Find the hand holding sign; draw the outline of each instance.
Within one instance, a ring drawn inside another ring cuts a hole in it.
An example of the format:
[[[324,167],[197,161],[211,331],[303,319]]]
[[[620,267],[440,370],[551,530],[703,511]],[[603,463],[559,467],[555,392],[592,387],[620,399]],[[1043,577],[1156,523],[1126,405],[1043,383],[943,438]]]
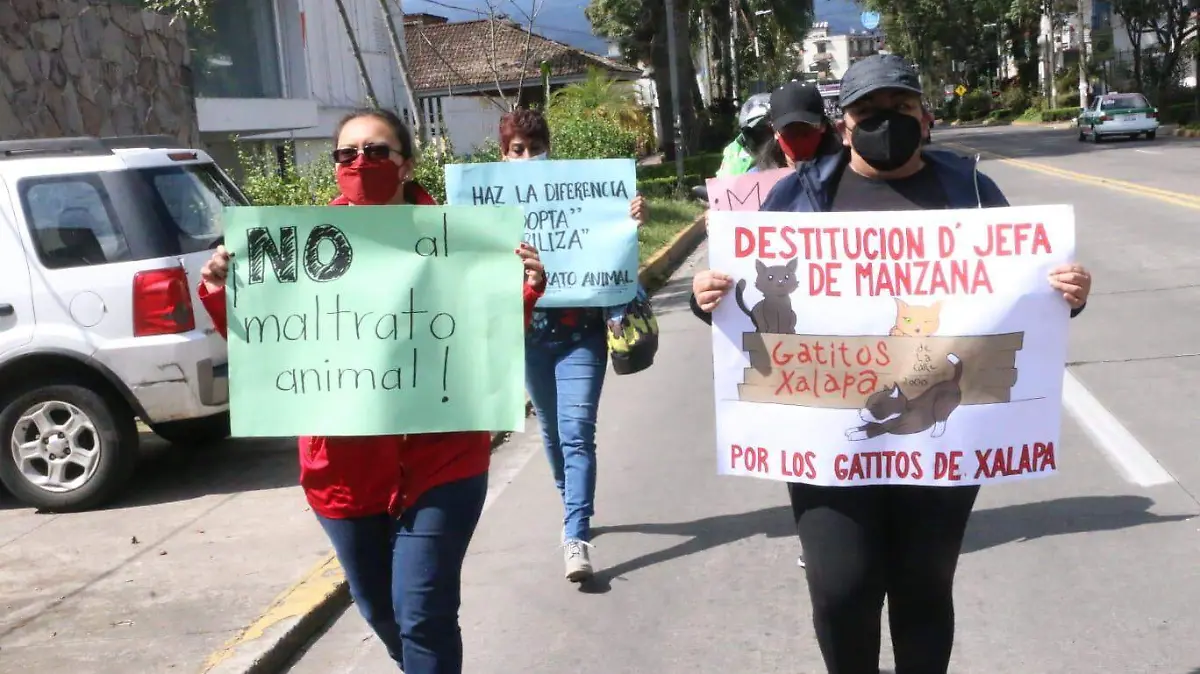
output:
[[[602,307],[626,304],[636,294],[638,257],[637,220],[645,217],[644,201],[635,197],[635,173],[633,160],[609,159],[532,162],[509,162],[450,165],[445,167],[447,197],[450,204],[503,205],[522,206],[525,218],[524,240],[539,252],[546,269],[547,287],[538,307]]]
[[[523,314],[518,271],[522,266],[529,281],[540,282],[542,265],[535,250],[519,246],[522,217],[516,208],[365,206],[353,208],[234,208],[227,211],[227,240],[234,251],[232,259],[219,250],[206,266],[205,282],[226,284],[230,365],[230,404],[235,436],[372,435],[436,432],[517,430],[523,426]]]

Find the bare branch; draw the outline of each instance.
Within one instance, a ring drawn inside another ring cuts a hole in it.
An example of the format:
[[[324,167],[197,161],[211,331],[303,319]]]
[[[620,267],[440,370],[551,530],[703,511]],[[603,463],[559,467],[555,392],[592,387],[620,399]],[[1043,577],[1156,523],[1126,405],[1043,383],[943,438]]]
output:
[[[501,87],[500,78],[498,67],[498,49],[496,31],[496,9],[491,0],[484,0],[488,10],[488,17],[491,45],[491,56],[489,63],[494,76],[494,80],[498,93],[505,105],[510,110],[516,106],[511,106]]]
[[[532,13],[526,15],[529,21],[526,33],[526,38],[521,69],[518,81],[517,104],[519,106],[524,87],[526,71],[528,64],[535,20],[544,4],[544,0],[533,0],[531,9]],[[515,5],[515,0],[509,0]]]

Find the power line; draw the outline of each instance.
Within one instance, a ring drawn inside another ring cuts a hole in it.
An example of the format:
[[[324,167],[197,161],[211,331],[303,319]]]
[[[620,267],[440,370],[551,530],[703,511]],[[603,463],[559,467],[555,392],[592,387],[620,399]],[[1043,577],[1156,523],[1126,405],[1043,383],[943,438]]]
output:
[[[481,10],[463,7],[437,0],[423,0],[425,3],[444,8],[476,15],[485,18],[492,16],[489,13]],[[538,22],[535,24],[543,29],[575,34],[589,37],[603,41],[604,39],[595,35],[594,33],[566,27]],[[516,6],[516,0],[509,1]],[[518,10],[522,9],[518,5]],[[524,14],[527,18],[529,14]]]

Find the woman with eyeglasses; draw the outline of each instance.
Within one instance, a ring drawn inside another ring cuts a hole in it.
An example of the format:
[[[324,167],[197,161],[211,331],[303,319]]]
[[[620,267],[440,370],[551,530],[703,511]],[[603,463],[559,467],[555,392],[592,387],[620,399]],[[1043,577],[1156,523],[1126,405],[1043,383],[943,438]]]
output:
[[[360,437],[299,437],[300,483],[345,572],[354,602],[396,663],[407,674],[461,674],[463,655],[459,618],[462,564],[485,502],[490,455],[490,434],[486,432],[449,433]],[[340,194],[330,205],[437,205],[434,199],[412,179],[415,161],[411,137],[403,122],[391,112],[370,109],[349,115],[338,125],[333,156]],[[230,255],[220,246],[202,270],[200,297],[221,335],[226,335],[225,287]],[[523,290],[526,323],[545,286],[544,270],[536,250],[524,244],[515,251],[526,269]]]

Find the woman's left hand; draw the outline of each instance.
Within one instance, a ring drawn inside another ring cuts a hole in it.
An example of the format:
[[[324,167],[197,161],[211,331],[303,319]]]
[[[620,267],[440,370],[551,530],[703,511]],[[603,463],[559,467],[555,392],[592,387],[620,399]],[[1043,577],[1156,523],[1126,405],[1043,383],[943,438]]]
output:
[[[532,245],[523,242],[515,252],[523,263],[527,283],[535,288],[541,285],[545,282],[544,267],[538,252]]]
[[[1050,286],[1061,292],[1072,309],[1077,309],[1085,304],[1089,295],[1092,281],[1090,273],[1081,265],[1075,264],[1068,264],[1057,267],[1051,271],[1049,278]]]
[[[640,194],[635,196],[631,203],[630,214],[633,219],[637,222],[639,227],[645,224],[647,217],[647,210],[645,200]]]

